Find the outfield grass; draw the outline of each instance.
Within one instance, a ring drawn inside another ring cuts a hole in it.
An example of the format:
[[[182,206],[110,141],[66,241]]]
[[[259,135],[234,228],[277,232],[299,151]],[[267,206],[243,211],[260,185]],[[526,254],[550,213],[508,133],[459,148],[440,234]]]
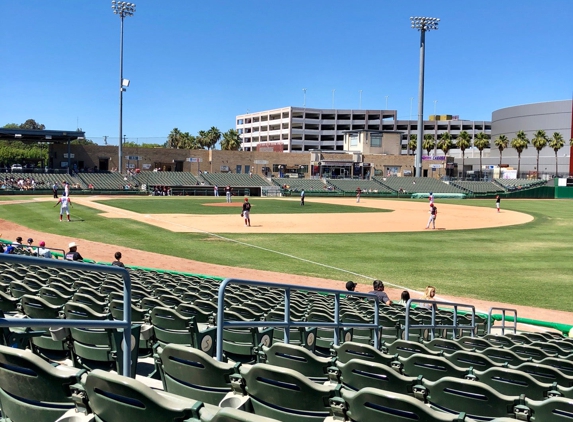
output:
[[[175,233],[131,220],[100,218],[96,210],[75,205],[71,218],[81,217],[85,222],[58,224],[58,213],[50,203],[0,205],[3,218],[36,230],[92,240],[217,264],[344,280],[353,280],[370,284],[370,278],[379,278],[387,282],[412,289],[422,290],[429,284],[436,286],[439,293],[553,309],[572,311],[573,303],[567,293],[573,286],[573,263],[572,256],[573,202],[566,200],[504,200],[502,208],[525,212],[536,217],[533,222],[524,225],[475,230],[398,233],[348,234],[226,234],[226,238],[267,249],[263,250],[197,233]],[[167,212],[154,207],[156,203],[163,209],[180,207],[190,209],[206,202],[205,198],[195,199],[162,198],[158,201],[127,200],[144,213]],[[492,213],[492,200],[461,200],[447,202],[485,207]],[[297,201],[281,201],[273,212],[277,213],[294,203],[293,208],[302,211]],[[215,209],[219,214],[229,209],[224,207],[202,207],[201,211]],[[268,201],[254,201],[260,214]],[[300,258],[329,266],[325,267],[294,258]],[[340,269],[364,276],[350,275]],[[337,212],[341,212],[341,206],[334,206]],[[117,205],[116,200],[105,203]]]

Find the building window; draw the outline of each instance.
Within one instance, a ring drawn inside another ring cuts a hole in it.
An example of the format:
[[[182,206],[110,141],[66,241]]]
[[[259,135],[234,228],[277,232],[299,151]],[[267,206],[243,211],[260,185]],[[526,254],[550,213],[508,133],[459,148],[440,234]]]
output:
[[[236,168],[236,174],[241,174],[242,168],[242,166],[241,165],[237,165]]]
[[[382,145],[382,135],[371,135],[371,147],[381,147]]]
[[[358,134],[350,134],[349,136],[350,146],[358,146],[358,138],[359,138]]]
[[[243,123],[243,119],[238,119],[237,122],[238,125],[242,125]]]

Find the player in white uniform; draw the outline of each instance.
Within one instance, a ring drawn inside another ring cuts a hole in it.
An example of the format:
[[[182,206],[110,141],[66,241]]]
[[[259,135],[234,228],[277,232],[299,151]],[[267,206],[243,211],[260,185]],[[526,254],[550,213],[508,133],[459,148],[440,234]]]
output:
[[[69,206],[73,206],[72,205],[70,198],[66,196],[62,196],[54,206],[54,207],[59,204],[61,204],[60,215],[60,221],[61,223],[64,212],[66,213],[67,217],[67,221],[70,222],[70,217]]]

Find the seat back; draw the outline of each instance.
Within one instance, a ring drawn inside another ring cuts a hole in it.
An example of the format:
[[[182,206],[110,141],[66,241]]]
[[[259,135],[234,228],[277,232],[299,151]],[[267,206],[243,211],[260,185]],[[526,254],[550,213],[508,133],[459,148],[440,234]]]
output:
[[[422,402],[414,398],[409,396],[374,388],[368,387],[356,392],[348,390],[342,390],[342,398],[348,405],[347,415],[352,421],[359,422],[381,421],[388,422],[403,422],[407,420],[422,422],[442,422],[465,421],[465,415],[453,416],[432,409],[428,407]],[[332,402],[337,404],[337,397]]]
[[[0,345],[0,399],[2,406],[2,416],[13,422],[52,422],[62,415],[68,410],[74,407],[71,396],[70,386],[77,382],[78,371],[73,369],[63,370],[57,369],[39,357],[29,352]]]
[[[542,364],[539,364],[531,362],[527,362],[513,368],[522,371],[530,375],[539,381],[546,383],[551,383],[555,382],[562,387],[569,387],[573,386],[573,377],[565,374],[554,367]]]
[[[463,378],[467,373],[466,369],[458,367],[443,357],[419,354],[415,354],[405,358],[400,359],[403,365],[403,371],[406,376],[414,377],[423,376],[425,379],[434,381],[448,376],[452,377]]]
[[[216,405],[231,391],[230,375],[238,372],[238,364],[231,364],[219,362],[200,350],[180,345],[170,344],[163,349],[157,362],[165,391],[185,397]]]
[[[359,359],[353,359],[345,363],[335,363],[340,371],[340,381],[344,386],[356,391],[368,387],[377,388],[402,394],[413,394],[413,386],[420,382],[420,378],[402,375],[389,366]]]
[[[333,394],[335,387],[319,385],[311,381],[299,373],[290,369],[277,367],[265,364],[256,364],[249,368],[241,368],[240,372],[246,383],[246,391],[251,399],[251,403],[255,414],[279,419],[284,422],[309,421],[321,421],[329,415],[330,406],[328,401]]]
[[[529,398],[535,400],[544,400],[547,396],[548,391],[554,390],[552,384],[546,383],[542,383],[534,378],[530,375],[518,370],[507,368],[494,367],[482,372],[474,372],[477,380],[488,385],[497,391],[502,394],[513,396],[517,396],[524,394]]]
[[[265,363],[272,365],[293,369],[298,372],[314,381],[318,381],[325,382],[328,378],[328,368],[334,364],[331,358],[324,358],[317,356],[304,347],[282,343],[273,343],[271,347],[262,346],[262,352],[265,356]]]
[[[158,421],[167,422],[179,422],[198,415],[198,411],[203,404],[194,400],[159,393],[155,391],[138,381],[100,370],[94,370],[88,374],[85,383],[85,388],[88,398],[90,407],[99,420],[103,422],[114,422],[127,421],[150,422]]]
[[[552,398],[541,401],[537,401],[526,399],[525,406],[531,410],[533,417],[529,420],[548,422],[569,422],[573,421],[573,399],[561,398]]]
[[[351,342],[346,342],[340,345],[333,345],[333,350],[339,362],[345,363],[353,359],[359,359],[382,364],[387,365],[391,365],[392,362],[396,361],[396,357],[397,356],[383,353],[372,346]]]
[[[429,392],[428,400],[432,407],[445,412],[457,414],[464,411],[471,418],[481,420],[489,418],[504,417],[510,417],[514,416],[514,406],[520,403],[519,397],[515,396],[507,396],[499,393],[487,385],[478,381],[471,381],[450,377],[446,377],[434,382],[424,380],[422,385],[426,386]]]

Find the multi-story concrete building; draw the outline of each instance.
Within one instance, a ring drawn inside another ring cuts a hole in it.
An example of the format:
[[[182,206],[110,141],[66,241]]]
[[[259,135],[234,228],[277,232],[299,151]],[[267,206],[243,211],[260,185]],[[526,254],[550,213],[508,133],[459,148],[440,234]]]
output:
[[[401,132],[402,146],[401,154],[407,154],[407,144],[411,134],[417,134],[417,120],[397,120],[397,110],[358,110],[316,109],[296,107],[283,108],[239,115],[236,118],[236,128],[243,140],[243,149],[247,151],[258,150],[293,152],[316,150],[326,150],[341,151],[344,147],[344,133],[348,131],[365,130],[375,130],[385,132]],[[424,133],[433,134],[435,139],[439,139],[439,135],[444,132],[450,132],[454,140],[461,131],[467,131],[472,137],[479,132],[491,134],[491,122],[460,120],[454,116],[449,120],[436,119],[424,121]]]

